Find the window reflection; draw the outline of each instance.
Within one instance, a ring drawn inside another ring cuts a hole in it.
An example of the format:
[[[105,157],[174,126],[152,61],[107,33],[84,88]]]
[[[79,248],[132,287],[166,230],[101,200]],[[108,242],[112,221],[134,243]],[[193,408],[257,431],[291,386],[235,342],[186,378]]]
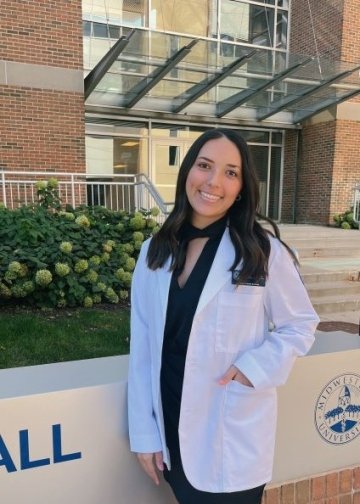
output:
[[[259,182],[260,202],[260,213],[266,216],[267,198],[267,190],[268,168],[268,164],[269,146],[261,146],[249,145],[252,160],[256,171],[258,175]]]
[[[82,4],[83,10],[83,18],[101,23],[122,24],[133,27],[142,27],[147,25],[148,0],[83,0]]]
[[[268,47],[273,47],[286,48],[287,24],[288,12],[284,10],[280,11],[277,16],[277,27],[276,38],[274,31],[274,23],[275,9],[270,6],[253,5],[245,2],[230,0],[221,0],[220,29],[220,39],[239,43],[243,42]],[[266,2],[268,3],[275,4],[275,2]]]
[[[150,23],[150,28],[161,30],[183,33],[188,33],[199,36],[210,37],[216,37],[216,31],[217,25],[216,20],[217,4],[216,0],[152,0],[151,4]]]
[[[281,48],[286,48],[287,46],[287,39],[288,19],[288,15],[286,11],[281,11],[279,10],[277,15],[276,38],[276,47]]]

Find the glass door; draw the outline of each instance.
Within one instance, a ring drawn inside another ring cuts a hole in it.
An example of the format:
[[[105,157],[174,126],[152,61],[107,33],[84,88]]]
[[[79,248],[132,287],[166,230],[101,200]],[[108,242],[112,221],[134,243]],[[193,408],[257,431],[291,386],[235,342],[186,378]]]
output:
[[[180,166],[183,159],[192,142],[187,142],[175,139],[166,139],[162,140],[152,140],[152,147],[151,178],[165,203],[172,203],[175,199],[175,191],[177,178]]]

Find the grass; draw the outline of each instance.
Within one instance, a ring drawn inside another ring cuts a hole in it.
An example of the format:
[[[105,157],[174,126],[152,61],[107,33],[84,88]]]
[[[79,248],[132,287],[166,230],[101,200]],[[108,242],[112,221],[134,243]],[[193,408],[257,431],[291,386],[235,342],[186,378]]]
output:
[[[0,369],[14,367],[34,365],[74,360],[125,354],[129,352],[129,310],[125,308],[110,309],[102,308],[63,310],[65,311],[52,310],[0,309]]]

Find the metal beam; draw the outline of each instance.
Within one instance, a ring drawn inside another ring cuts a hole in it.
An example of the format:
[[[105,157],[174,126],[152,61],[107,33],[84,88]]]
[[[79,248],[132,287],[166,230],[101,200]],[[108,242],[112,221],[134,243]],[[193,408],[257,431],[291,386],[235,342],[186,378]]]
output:
[[[135,108],[131,109],[126,109],[105,105],[96,105],[86,103],[85,107],[86,113],[101,114],[105,114],[108,116],[112,116],[118,120],[133,120],[142,121],[150,119],[154,121],[174,124],[195,125],[193,126],[205,125],[212,128],[220,124],[226,127],[230,127],[234,126],[236,128],[240,126],[251,127],[259,127],[259,123],[250,117],[246,118],[236,118],[216,119],[214,114],[209,113],[207,116],[196,114],[176,114],[169,112],[164,112],[144,109],[140,110]],[[282,130],[287,129],[299,129],[299,126],[292,123],[277,122],[277,123],[269,121],[266,126],[270,128]]]
[[[320,103],[319,107],[312,111],[298,112],[294,114],[294,123],[298,123],[326,109],[331,106],[340,104],[342,102],[347,100],[356,95],[360,94],[360,89],[351,92],[335,100],[329,98]]]
[[[257,120],[261,121],[277,113],[290,105],[293,105],[302,100],[306,97],[316,92],[329,86],[340,79],[349,75],[359,68],[359,66],[349,71],[345,71],[338,75],[334,77],[328,79],[319,85],[315,85],[310,89],[299,95],[295,97],[290,97],[284,98],[278,101],[279,105],[274,109],[273,108],[270,112],[268,107],[261,108],[257,115]]]
[[[176,65],[190,53],[195,44],[197,44],[198,40],[193,40],[187,45],[182,48],[166,61],[164,65],[154,71],[130,90],[127,94],[133,95],[135,96],[127,101],[124,106],[127,108],[131,108],[139,101],[159,82],[163,79],[165,75],[169,73]]]
[[[126,36],[122,36],[110,49],[84,79],[84,96],[86,100],[92,92],[102,79],[106,73],[118,57],[128,44],[131,38],[135,31],[135,28]]]
[[[174,107],[173,110],[174,113],[178,113],[190,104],[195,101],[201,96],[207,92],[214,87],[240,67],[258,51],[254,50],[249,53],[239,58],[227,66],[226,66],[210,80],[204,79],[199,83],[193,86],[184,93],[173,99],[177,102],[184,100],[180,105]]]
[[[224,100],[218,104],[217,109],[217,117],[222,117],[243,104],[261,92],[271,87],[278,82],[282,80],[287,76],[296,71],[299,67],[303,66],[309,62],[314,59],[311,57],[303,61],[294,65],[288,69],[284,70],[275,76],[275,77],[261,85],[257,88],[255,90],[251,89],[247,89],[240,92]]]

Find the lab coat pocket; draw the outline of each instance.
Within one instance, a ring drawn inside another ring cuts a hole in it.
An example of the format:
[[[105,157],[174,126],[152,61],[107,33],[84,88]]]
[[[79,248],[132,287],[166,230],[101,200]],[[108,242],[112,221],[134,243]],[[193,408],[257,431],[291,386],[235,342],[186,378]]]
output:
[[[256,337],[256,321],[262,302],[261,291],[252,289],[242,293],[238,291],[232,292],[220,292],[218,298],[216,327],[215,352],[227,352],[236,353],[251,348],[255,345]]]
[[[235,484],[244,469],[239,461],[243,461],[246,465],[246,469],[253,478],[266,467],[271,467],[274,447],[276,420],[276,392],[273,388],[258,390],[252,387],[248,387],[236,381],[231,381],[226,386],[224,406],[224,469]]]
[[[242,383],[234,379],[227,384],[227,389],[235,392],[246,393],[252,394],[255,390],[254,387],[242,384]]]

